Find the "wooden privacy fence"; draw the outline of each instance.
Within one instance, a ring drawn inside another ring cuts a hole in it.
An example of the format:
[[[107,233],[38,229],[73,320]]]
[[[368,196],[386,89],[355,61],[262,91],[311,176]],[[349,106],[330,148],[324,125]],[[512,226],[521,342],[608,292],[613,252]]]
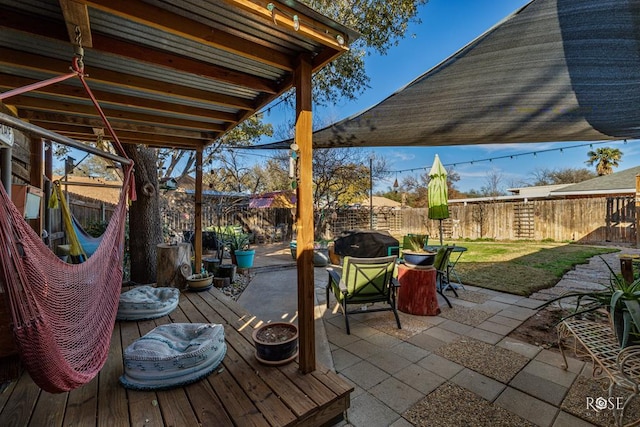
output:
[[[518,201],[491,201],[468,203],[450,203],[450,218],[443,221],[444,239],[474,239],[487,238],[499,240],[535,240],[574,241],[584,243],[609,242],[631,244],[636,244],[635,200],[632,196]],[[439,238],[439,221],[428,219],[428,209],[408,208],[404,209],[374,208],[372,217],[368,207],[317,213],[316,218],[325,218],[327,225],[326,234],[334,237],[345,231],[357,229],[368,229],[373,218],[373,229],[387,231],[397,236],[411,233],[429,234],[433,242]],[[292,210],[281,208],[248,208],[247,203],[231,203],[227,205],[204,202],[202,212],[202,228],[241,225],[245,231],[254,234],[257,242],[286,241],[294,238],[293,226],[294,220]],[[83,226],[110,219],[114,206],[74,195],[71,201],[71,210]],[[177,235],[194,229],[193,204],[165,204],[161,209],[161,215],[165,229],[175,231]],[[53,236],[63,230],[58,210],[51,210]]]
[[[489,238],[499,240],[535,240],[574,241],[584,243],[611,242],[636,244],[635,202],[633,197],[602,197],[595,198],[559,199],[519,201],[492,201],[468,203],[452,203],[449,207],[451,217],[443,221],[444,238],[471,239]],[[428,219],[428,209],[373,210],[373,229],[389,231],[393,235],[402,235],[410,233],[420,233],[429,234],[433,240],[439,237],[439,221]],[[338,211],[331,222],[331,231],[335,236],[346,230],[357,229],[369,229],[370,216],[368,207],[350,210]]]
[[[115,208],[114,204],[107,203],[94,199],[75,194],[69,194],[69,206],[72,214],[85,229],[92,224],[104,223],[108,223],[112,215]],[[50,221],[50,225],[48,231],[50,238],[50,247],[55,250],[58,245],[66,243],[65,230],[60,209],[49,209]]]

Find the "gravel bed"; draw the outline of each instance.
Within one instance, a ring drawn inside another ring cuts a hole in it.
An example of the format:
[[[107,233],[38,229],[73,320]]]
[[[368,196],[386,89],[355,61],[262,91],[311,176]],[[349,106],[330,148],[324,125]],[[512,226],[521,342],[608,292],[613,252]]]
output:
[[[526,427],[535,425],[501,407],[494,405],[475,394],[455,384],[446,382],[404,413],[403,417],[413,425],[419,427],[446,427],[463,426],[486,427],[506,427],[519,426]]]
[[[234,282],[229,286],[218,288],[222,293],[229,297],[233,300],[236,301],[248,285],[255,274],[251,274],[250,270],[243,270],[236,273]]]
[[[405,340],[427,329],[432,325],[421,317],[409,315],[401,312],[398,312],[400,318],[402,329],[398,329],[396,323],[393,313],[391,311],[383,313],[376,313],[376,317],[365,320],[367,325],[380,331],[400,339]]]
[[[457,289],[458,297],[460,299],[474,303],[481,304],[489,300],[491,298],[488,294],[480,292],[467,290],[463,289]]]
[[[454,305],[454,307],[450,308],[445,305],[441,306],[441,317],[461,323],[470,326],[476,326],[494,315],[494,314],[477,309]]]
[[[589,377],[579,376],[570,389],[562,403],[561,408],[567,412],[598,426],[611,426],[615,424],[612,410],[607,408],[598,411],[586,406],[587,398],[596,400],[600,397],[608,399],[608,381],[604,379],[597,380]],[[637,398],[627,406],[625,414],[625,423],[629,423],[633,420],[640,420],[640,403]],[[615,387],[613,397],[622,397],[626,398],[629,394],[628,391]]]
[[[437,354],[447,359],[455,362],[484,375],[506,384],[529,362],[529,359],[519,354],[507,349],[490,345],[481,341],[470,338],[461,338],[436,350]]]

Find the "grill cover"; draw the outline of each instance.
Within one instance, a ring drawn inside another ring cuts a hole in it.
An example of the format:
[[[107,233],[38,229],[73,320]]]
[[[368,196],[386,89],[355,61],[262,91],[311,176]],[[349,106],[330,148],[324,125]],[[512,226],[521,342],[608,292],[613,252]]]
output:
[[[366,258],[388,256],[388,247],[399,246],[399,241],[392,236],[387,232],[383,231],[361,230],[355,230],[346,232],[334,242],[334,249],[335,253],[341,256],[349,256]]]

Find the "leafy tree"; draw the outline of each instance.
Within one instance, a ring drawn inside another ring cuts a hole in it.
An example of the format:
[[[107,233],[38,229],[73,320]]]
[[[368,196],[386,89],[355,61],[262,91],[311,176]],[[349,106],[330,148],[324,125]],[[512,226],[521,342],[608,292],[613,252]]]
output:
[[[287,153],[281,153],[275,157],[267,160],[264,165],[255,164],[252,168],[250,176],[250,180],[252,180],[252,187],[256,190],[253,192],[258,193],[287,190],[291,189],[291,180],[288,175],[289,161],[289,157]]]
[[[532,184],[536,186],[543,185],[568,184],[577,183],[596,177],[596,174],[585,168],[573,168],[555,169],[544,168],[540,169],[536,169],[532,174],[534,178]]]
[[[613,168],[619,166],[623,153],[617,148],[606,147],[596,148],[595,152],[592,150],[587,153],[589,160],[584,163],[592,166],[595,162],[596,166],[596,171],[598,176],[608,175],[613,173]]]
[[[367,197],[370,190],[370,172],[373,180],[378,179],[385,175],[386,164],[383,158],[373,156],[359,149],[353,148],[342,148],[338,149],[322,149],[314,150],[313,163],[314,209],[319,216],[315,218],[317,238],[321,236],[326,227],[327,216],[322,214],[321,210],[326,208],[333,209]],[[370,171],[369,166],[370,158],[374,169]]]

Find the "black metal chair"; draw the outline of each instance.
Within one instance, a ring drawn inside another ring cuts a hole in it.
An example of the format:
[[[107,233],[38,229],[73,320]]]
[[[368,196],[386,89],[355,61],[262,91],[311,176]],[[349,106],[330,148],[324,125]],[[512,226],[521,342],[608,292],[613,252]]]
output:
[[[439,248],[434,261],[434,267],[436,270],[436,287],[437,291],[445,300],[450,308],[452,306],[448,298],[444,293],[444,290],[451,289],[456,297],[458,297],[457,291],[455,289],[451,284],[450,279],[450,267],[449,262],[451,254],[456,246],[450,246],[446,245]]]
[[[327,308],[329,308],[329,295],[331,290],[340,304],[344,315],[347,334],[350,334],[348,315],[353,314],[381,311],[393,311],[398,329],[402,329],[396,307],[396,294],[399,283],[393,276],[397,257],[393,256],[370,258],[356,258],[348,256],[344,258],[342,275],[338,274],[333,268],[328,268],[329,280],[326,289]],[[386,303],[390,306],[364,310],[348,310],[348,304],[366,304],[378,302]]]

